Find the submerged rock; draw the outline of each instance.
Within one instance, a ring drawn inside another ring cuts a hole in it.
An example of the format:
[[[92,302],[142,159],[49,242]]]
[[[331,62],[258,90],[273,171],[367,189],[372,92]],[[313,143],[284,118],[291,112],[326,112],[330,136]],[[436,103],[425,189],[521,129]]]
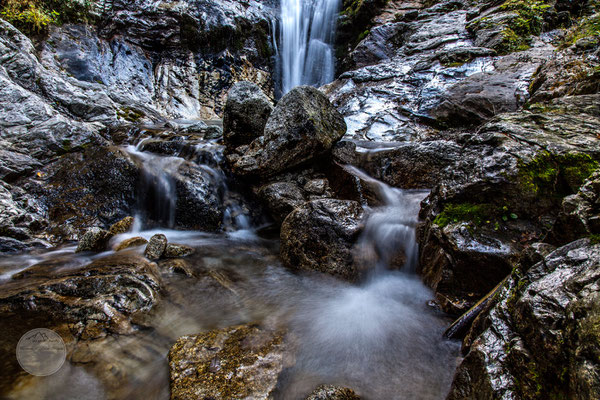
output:
[[[112,236],[111,233],[98,227],[94,227],[85,232],[80,241],[77,248],[76,252],[91,251],[102,251],[106,249],[108,242]]]
[[[352,390],[348,388],[336,386],[328,385],[321,385],[314,390],[305,400],[360,400],[361,398]]]
[[[246,81],[242,81],[237,83],[229,90],[224,110],[223,121],[223,134],[225,145],[230,149],[249,144],[258,137],[262,136],[267,120],[273,109],[271,101],[256,84]]]
[[[336,276],[346,280],[353,281],[357,279],[360,272],[354,262],[352,248],[361,230],[361,222],[363,215],[363,210],[358,202],[346,200],[324,199],[306,202],[287,216],[281,227],[281,245],[280,254],[285,265],[293,270],[318,271]]]
[[[193,254],[195,250],[189,246],[180,244],[168,243],[162,255],[165,258],[176,258],[185,257]]]
[[[148,243],[144,252],[144,256],[150,260],[155,261],[160,259],[163,255],[166,249],[167,245],[167,239],[165,235],[161,234],[155,234],[149,239]]]
[[[515,270],[499,294],[495,305],[488,314],[478,318],[471,333],[473,340],[468,353],[458,369],[448,399],[452,400],[480,398],[513,398],[532,399],[555,398],[590,399],[600,397],[600,366],[598,350],[600,346],[600,333],[597,328],[600,315],[600,299],[598,295],[597,282],[600,277],[600,246],[584,238],[564,246],[551,253],[528,270],[522,266]]]
[[[265,330],[255,325],[242,325],[181,338],[174,344],[169,353],[171,400],[192,400],[208,398],[216,400],[245,399],[266,400],[273,389],[284,366],[283,332]]]
[[[243,156],[236,161],[233,166],[234,171],[239,175],[270,176],[312,160],[327,153],[346,131],[346,125],[343,118],[324,95],[317,89],[307,86],[302,86],[294,89],[285,95],[279,102],[271,114],[266,124],[263,136],[254,140]]]
[[[148,243],[149,242],[145,239],[141,237],[134,237],[125,240],[118,244],[118,245],[115,249],[115,251],[119,251],[124,250],[129,248],[142,246]]]

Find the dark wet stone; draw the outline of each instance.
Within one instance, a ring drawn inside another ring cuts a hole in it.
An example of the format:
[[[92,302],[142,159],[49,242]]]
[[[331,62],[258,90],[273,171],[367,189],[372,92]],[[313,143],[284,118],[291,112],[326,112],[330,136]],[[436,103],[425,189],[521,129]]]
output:
[[[155,261],[160,259],[163,255],[167,246],[167,239],[165,235],[159,234],[155,234],[149,240],[144,253],[144,256],[150,260]]]
[[[357,279],[360,272],[354,262],[352,248],[361,230],[361,222],[364,211],[358,202],[345,200],[324,199],[307,202],[297,208],[285,218],[281,228],[281,247],[280,252],[283,262],[288,268],[299,271],[318,271],[330,274],[346,280],[353,281]]]
[[[193,254],[196,251],[192,247],[185,245],[180,244],[168,243],[161,257],[168,258],[176,258],[185,257]]]
[[[600,397],[600,366],[598,355],[600,336],[597,328],[600,315],[600,303],[597,293],[596,283],[600,275],[600,247],[586,239],[573,242],[550,253],[526,272],[517,267],[499,294],[494,306],[490,311],[476,320],[472,329],[468,353],[458,368],[448,399],[497,398],[504,397],[530,399],[551,398],[591,399]]]

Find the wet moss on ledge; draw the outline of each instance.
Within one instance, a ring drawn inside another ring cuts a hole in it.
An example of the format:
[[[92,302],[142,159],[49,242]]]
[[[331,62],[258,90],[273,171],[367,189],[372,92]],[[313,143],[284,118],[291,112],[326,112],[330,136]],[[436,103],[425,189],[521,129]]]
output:
[[[434,218],[433,223],[441,228],[453,223],[464,222],[470,222],[478,226],[485,224],[489,224],[493,223],[496,229],[501,221],[506,221],[509,219],[516,219],[519,217],[515,214],[510,212],[507,207],[501,207],[493,204],[485,203],[480,204],[468,203],[451,203],[444,206],[443,211]]]
[[[576,192],[586,179],[599,167],[598,162],[589,155],[584,153],[569,153],[557,155],[553,155],[546,151],[539,154],[530,161],[525,163],[520,161],[519,166],[519,170],[517,179],[520,186],[527,192],[538,195],[547,195],[557,197],[562,197]]]

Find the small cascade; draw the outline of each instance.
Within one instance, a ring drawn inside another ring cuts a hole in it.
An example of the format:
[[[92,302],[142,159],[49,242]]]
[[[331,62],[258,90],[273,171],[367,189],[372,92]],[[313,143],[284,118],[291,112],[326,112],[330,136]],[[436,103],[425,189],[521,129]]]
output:
[[[401,269],[407,273],[416,273],[418,253],[418,245],[416,239],[416,227],[421,202],[430,192],[426,190],[410,190],[393,188],[369,176],[355,167],[345,166],[347,170],[374,189],[383,204],[372,209],[365,223],[365,227],[358,244],[361,254],[367,255],[370,260],[374,260],[376,272],[389,269],[393,266],[397,266],[397,258],[400,249],[402,258]]]
[[[252,220],[245,198],[232,187],[222,167],[224,162],[223,147],[212,139],[196,138],[187,141],[177,140],[178,134],[170,128],[153,127],[133,130],[130,137],[132,143],[123,148],[142,164],[143,177],[140,183],[134,231],[138,232],[149,229],[159,228],[178,229],[178,195],[184,180],[191,185],[189,177],[180,174],[190,168],[183,163],[190,165],[210,182],[210,186],[217,192],[223,208],[222,229],[226,232],[240,232],[241,237],[253,237]],[[171,154],[156,154],[150,148]]]
[[[173,176],[184,161],[183,158],[171,156],[161,156],[139,150],[141,142],[136,146],[130,145],[125,148],[127,152],[141,161],[142,163],[144,175],[140,189],[140,193],[144,193],[144,196],[139,196],[138,213],[136,220],[148,223],[150,220],[159,225],[170,228],[175,227],[175,214],[177,198],[176,187],[176,183]]]
[[[281,80],[281,95],[285,94],[295,87],[301,85],[321,86],[334,80],[335,57],[333,48],[336,20],[340,7],[340,0],[281,0],[281,18],[279,34],[279,43],[275,46],[279,73]]]

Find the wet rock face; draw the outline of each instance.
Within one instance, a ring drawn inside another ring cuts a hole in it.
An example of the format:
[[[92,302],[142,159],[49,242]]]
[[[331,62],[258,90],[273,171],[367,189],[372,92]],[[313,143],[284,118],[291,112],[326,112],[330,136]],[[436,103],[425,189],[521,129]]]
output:
[[[432,158],[436,162],[424,164],[431,168],[422,168],[418,158],[414,157],[413,145],[407,145],[390,152],[395,159],[387,164],[415,166],[422,178],[439,181],[423,204],[421,217],[424,221],[418,232],[420,247],[420,264],[425,281],[436,291],[436,296],[445,311],[458,314],[465,311],[503,279],[511,270],[523,249],[544,237],[557,217],[564,197],[577,193],[579,188],[598,166],[599,155],[593,127],[600,127],[600,123],[594,115],[581,113],[580,101],[574,101],[553,105],[558,112],[521,112],[498,115],[495,120],[479,128],[477,134],[446,135],[447,141],[422,142],[414,145],[424,155],[428,147],[438,143],[448,150]],[[389,173],[384,163],[381,178],[394,184],[402,183],[402,173]]]
[[[169,355],[171,400],[181,400],[207,398],[218,400],[226,400],[234,398],[268,399],[269,395],[276,385],[278,377],[284,366],[283,333],[262,329],[255,325],[243,325],[180,338],[170,350]]]
[[[600,234],[599,200],[600,192],[600,174],[596,171],[580,189],[576,194],[565,197],[562,203],[562,208],[548,238],[549,241],[560,244],[569,242],[582,237],[586,237]]]
[[[52,221],[51,232],[57,239],[73,239],[80,235],[88,226],[107,226],[132,214],[137,202],[137,189],[142,175],[140,167],[133,158],[121,149],[114,147],[88,148],[82,153],[73,153],[63,157],[56,163],[43,170],[42,177],[45,185],[39,189],[48,211],[48,218]]]
[[[324,199],[307,202],[297,208],[285,218],[281,228],[281,245],[280,254],[285,265],[290,269],[302,271],[317,271],[333,275],[346,280],[353,281],[358,278],[360,272],[354,263],[352,248],[361,230],[361,222],[363,215],[363,210],[358,202],[345,200]]]
[[[207,170],[202,168],[195,164],[188,162],[184,162],[179,168],[175,176],[175,184],[177,197],[175,215],[175,223],[177,226],[189,229],[196,229],[208,231],[216,231],[220,226],[223,214],[223,206],[218,185]]]
[[[154,55],[155,86],[156,98],[160,108],[171,113],[185,113],[190,117],[191,113],[199,114],[204,118],[213,118],[222,114],[227,92],[234,82],[248,80],[257,83],[268,93],[272,93],[271,67],[270,63],[271,43],[268,35],[270,22],[277,4],[273,1],[183,1],[170,5],[140,1],[115,1],[101,24],[100,32],[103,37],[110,38],[120,36]]]
[[[103,139],[98,134],[100,126],[82,121],[63,111],[64,102],[82,102],[82,98],[92,106],[101,107],[111,101],[91,89],[78,87],[62,77],[55,75],[41,64],[32,42],[6,21],[0,19],[0,56],[3,60],[3,67],[0,71],[0,128],[3,132],[1,140],[3,151],[0,173],[5,178],[13,179],[21,176],[40,166],[40,162],[64,153],[69,149],[85,145],[102,143]]]
[[[448,399],[497,398],[504,397],[529,399],[540,398],[567,398],[580,399],[597,398],[600,394],[600,366],[598,355],[600,336],[597,327],[600,316],[600,303],[596,286],[600,273],[600,247],[591,243],[589,239],[582,239],[557,249],[527,271],[516,269],[500,293],[497,303],[487,316],[476,322],[474,340],[467,355],[458,369]]]
[[[234,171],[240,175],[269,176],[278,173],[319,157],[327,153],[344,134],[347,129],[343,118],[324,95],[316,89],[308,86],[302,86],[294,89],[285,95],[278,103],[267,121],[263,136],[253,141],[247,151],[233,165]]]
[[[270,100],[257,85],[251,82],[243,81],[234,84],[228,93],[224,111],[223,124],[223,132],[225,144],[229,148],[234,148],[243,145],[249,144],[255,139],[263,134],[264,128],[268,118],[272,111],[273,107]]]
[[[133,330],[129,320],[133,314],[151,309],[158,301],[160,284],[159,274],[155,266],[139,256],[129,255],[114,255],[99,259],[81,268],[65,268],[63,263],[39,264],[22,271],[9,282],[4,284],[0,301],[0,314],[8,316],[14,313],[46,314],[45,319],[51,323],[58,321],[73,323],[75,328],[85,331],[95,330],[98,325],[111,332],[127,334]]]

